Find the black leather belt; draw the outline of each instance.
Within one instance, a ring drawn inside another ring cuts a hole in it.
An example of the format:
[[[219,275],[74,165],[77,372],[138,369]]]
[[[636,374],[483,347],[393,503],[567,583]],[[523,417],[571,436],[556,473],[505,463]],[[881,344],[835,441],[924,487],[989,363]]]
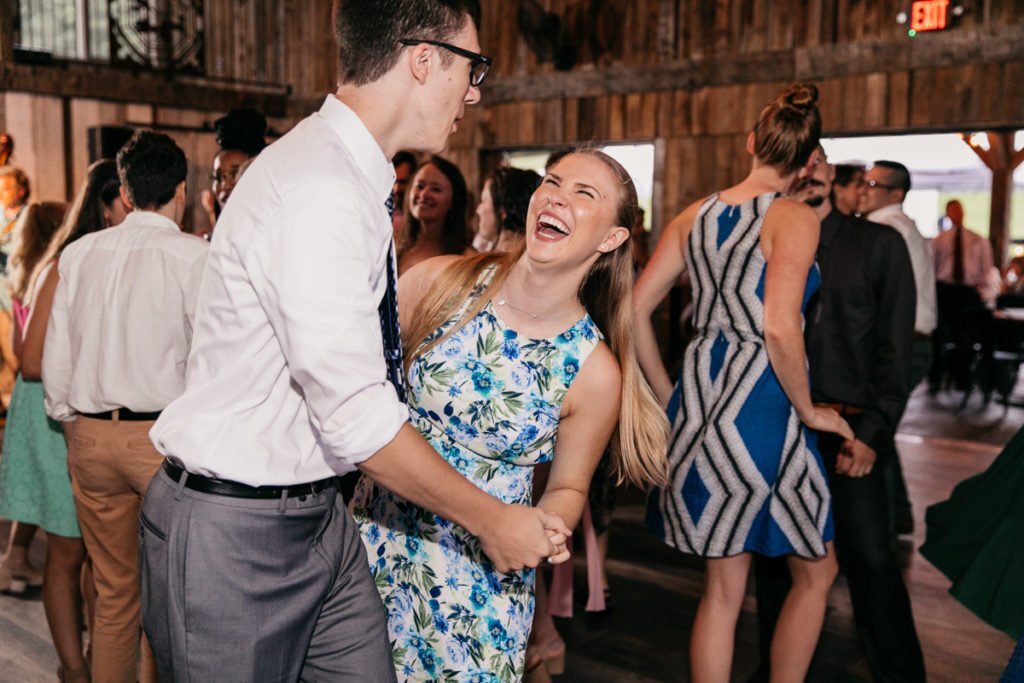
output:
[[[115,419],[123,421],[156,421],[159,417],[162,411],[146,412],[136,412],[126,408],[120,408],[112,410],[96,413],[81,413],[80,416],[85,418],[110,421]]]
[[[284,487],[265,486],[255,487],[237,482],[188,473],[184,487],[196,491],[236,498],[259,499],[278,499],[284,497],[290,498],[318,494],[337,485],[337,477],[331,477],[310,483],[293,485]],[[165,459],[163,466],[164,470],[173,481],[179,482],[185,472],[183,468]]]

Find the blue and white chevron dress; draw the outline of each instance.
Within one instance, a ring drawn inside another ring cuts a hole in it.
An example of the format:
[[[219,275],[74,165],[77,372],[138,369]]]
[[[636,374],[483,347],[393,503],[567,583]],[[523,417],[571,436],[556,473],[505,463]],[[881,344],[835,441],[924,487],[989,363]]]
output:
[[[769,556],[792,554],[808,557],[820,557],[833,536],[830,496],[824,467],[813,433],[803,426],[779,383],[769,361],[764,338],[764,288],[766,261],[759,245],[763,218],[777,195],[772,192],[733,206],[712,195],[699,210],[687,245],[686,260],[693,289],[695,337],[685,351],[679,382],[668,408],[673,426],[668,455],[671,479],[668,488],[654,490],[648,504],[648,523],[666,543],[688,553],[706,557],[727,557],[750,551]],[[821,283],[816,265],[809,271],[803,306]]]

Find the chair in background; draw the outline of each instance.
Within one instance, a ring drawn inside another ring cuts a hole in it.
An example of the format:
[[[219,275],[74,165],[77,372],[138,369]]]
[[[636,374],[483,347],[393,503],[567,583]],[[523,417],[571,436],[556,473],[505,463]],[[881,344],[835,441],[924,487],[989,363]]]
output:
[[[1010,314],[1006,309],[1024,309],[1024,295],[1004,295],[997,299],[997,312],[992,321],[990,332],[990,360],[993,386],[1000,397],[1005,410],[1009,407],[1014,388],[1018,379],[1021,365],[1024,364],[1024,316]]]
[[[979,385],[987,402],[991,394],[992,385],[988,378],[986,358],[990,332],[991,313],[985,306],[976,289],[972,286],[939,282],[937,288],[938,325],[933,334],[933,362],[929,377],[929,388],[932,393],[951,388],[965,392],[959,408],[965,407],[974,388]]]

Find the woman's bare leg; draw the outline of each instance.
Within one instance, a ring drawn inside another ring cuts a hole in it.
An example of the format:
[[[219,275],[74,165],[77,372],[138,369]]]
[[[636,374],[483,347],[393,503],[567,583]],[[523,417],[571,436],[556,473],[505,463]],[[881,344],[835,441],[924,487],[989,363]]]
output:
[[[690,643],[691,679],[694,683],[729,683],[733,655],[736,625],[745,594],[751,559],[749,552],[744,554],[726,558],[712,558],[707,560],[705,589],[695,619]]]
[[[771,683],[801,683],[805,680],[823,625],[828,594],[838,570],[833,543],[827,544],[827,556],[812,560],[790,555],[787,560],[792,580],[792,586],[786,598],[776,625],[771,646]]]

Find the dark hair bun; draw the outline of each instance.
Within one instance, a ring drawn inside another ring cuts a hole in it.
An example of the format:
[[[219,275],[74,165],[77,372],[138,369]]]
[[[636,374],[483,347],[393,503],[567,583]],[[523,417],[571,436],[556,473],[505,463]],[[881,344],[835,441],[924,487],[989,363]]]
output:
[[[264,138],[268,129],[266,118],[256,109],[246,107],[229,111],[227,115],[215,121],[214,126],[216,140],[221,149],[242,151],[251,157],[257,155],[266,145]]]
[[[805,112],[815,106],[817,102],[819,94],[816,86],[812,84],[797,83],[790,86],[779,95],[779,100],[784,105]]]

